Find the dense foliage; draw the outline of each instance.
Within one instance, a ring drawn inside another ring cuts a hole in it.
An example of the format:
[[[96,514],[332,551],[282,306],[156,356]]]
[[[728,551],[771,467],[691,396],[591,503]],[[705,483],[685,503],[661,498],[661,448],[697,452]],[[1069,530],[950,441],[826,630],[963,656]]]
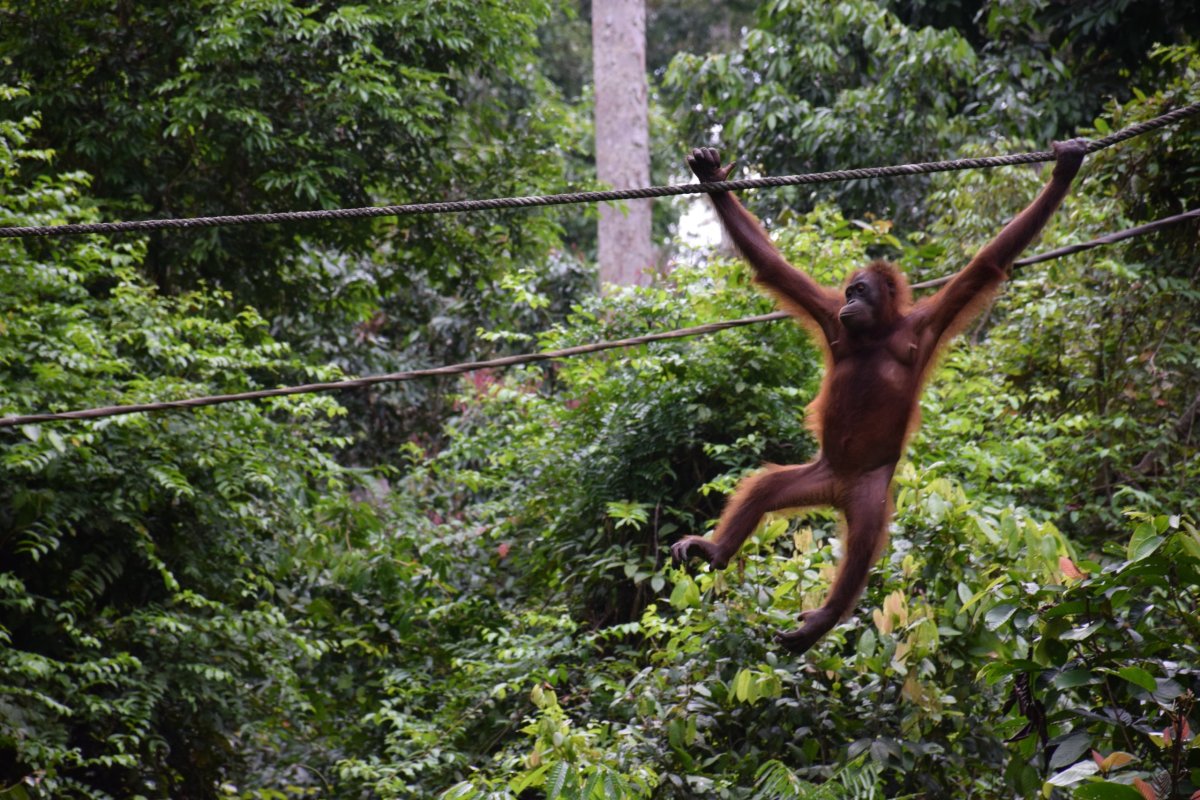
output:
[[[854,616],[801,659],[785,656],[769,639],[822,597],[839,554],[837,519],[827,511],[769,516],[729,571],[680,570],[666,561],[674,537],[709,529],[734,482],[764,461],[802,462],[816,447],[802,420],[820,376],[820,357],[799,328],[784,321],[395,392],[317,396],[94,421],[0,428],[0,798],[721,798],[1020,797],[1179,800],[1200,791],[1200,617],[1200,339],[1200,274],[1194,222],[1123,244],[1026,268],[948,354],[923,400],[924,423],[898,473],[892,542]],[[530,33],[563,8],[534,3],[0,3],[0,59],[15,82],[0,89],[0,225],[84,221],[130,213],[199,213],[465,194],[535,193],[579,169],[583,118],[542,75],[545,48]],[[762,312],[770,308],[737,260],[683,250],[662,286],[588,296],[589,271],[564,252],[554,216],[518,212],[404,223],[133,238],[0,239],[0,416],[267,387],[508,348],[557,347]],[[1149,49],[1151,40],[1187,39],[1186,8],[1156,2],[1170,29],[1133,32],[1129,51],[1110,34],[1142,13],[1136,4],[1080,4],[1058,16],[1037,3],[842,3],[832,8],[779,0],[765,4],[739,55],[675,60],[667,79],[706,98],[689,106],[734,154],[773,171],[808,158],[818,123],[828,166],[1040,147],[1095,115],[1097,135],[1196,99],[1200,57],[1193,45]],[[954,270],[1039,188],[1043,175],[1024,169],[944,174],[883,196],[755,197],[789,259],[830,283],[870,256],[891,255],[918,281]],[[1038,248],[1051,248],[1195,206],[1200,198],[1200,124],[1192,120],[1094,156]],[[1005,86],[1030,114],[968,111],[969,98]],[[797,111],[796,88],[824,93],[773,134],[763,102]],[[1102,94],[1123,68],[1134,82],[1117,103]],[[899,193],[910,193],[910,213],[883,218]],[[1062,92],[1094,79],[1097,88],[1064,105]],[[1090,78],[1077,54],[1109,55]],[[728,29],[685,40],[728,42]]]
[[[1046,141],[1093,118],[1109,98],[1130,99],[1144,80],[1156,81],[1157,69],[1146,55],[1154,46],[1187,42],[1200,35],[1200,19],[1186,2],[1074,2],[1067,8],[1034,0],[996,2],[851,0],[820,4],[801,0],[769,0],[760,4],[759,21],[727,52],[679,54],[663,81],[690,142],[702,142],[714,133],[747,168],[773,175],[945,159],[986,132]],[[832,196],[855,214],[872,213],[908,223],[924,222],[925,181],[870,180],[773,192],[758,201],[770,214]]]
[[[280,726],[312,710],[298,676],[332,647],[294,627],[294,612],[278,602],[301,577],[281,564],[309,563],[326,538],[369,530],[369,518],[351,508],[344,491],[355,480],[328,455],[337,445],[322,421],[339,410],[328,398],[309,397],[261,406],[247,405],[216,413],[125,417],[76,429],[30,425],[4,431],[0,477],[0,550],[3,554],[0,719],[4,781],[11,796],[124,796],[136,791],[164,796],[208,796],[231,762],[254,764],[262,750],[281,747]],[[4,414],[22,409],[115,404],[241,389],[308,375],[335,376],[334,370],[309,370],[266,332],[266,324],[252,309],[231,310],[228,294],[203,290],[163,298],[137,274],[145,246],[78,239],[24,244],[6,238],[0,246],[0,408]],[[34,223],[95,219],[82,202],[85,176],[47,174],[27,187],[13,185],[23,162],[44,162],[49,154],[25,147],[35,123],[29,119],[0,127],[0,195],[10,218]]]
[[[311,3],[274,0],[232,3],[0,1],[0,57],[5,77],[29,90],[10,102],[13,112],[39,115],[33,144],[55,150],[58,168],[92,175],[91,201],[110,219],[234,214],[529,194],[562,189],[567,155],[579,145],[578,118],[542,74],[532,34],[553,8],[548,1]],[[475,336],[479,326],[504,321],[511,305],[501,284],[560,246],[555,213],[496,213],[368,221],[223,227],[147,238],[141,272],[163,292],[188,291],[206,283],[230,292],[236,304],[251,304],[269,320],[274,335],[320,363],[334,361],[350,372],[391,371],[461,359],[486,345]],[[369,432],[357,443],[357,458],[374,460],[414,433],[435,436],[448,386],[434,382],[379,391],[349,401],[355,413],[342,424],[348,432]],[[558,282],[567,294],[592,284],[587,272],[563,258]],[[528,322],[539,326],[556,317],[544,312]]]

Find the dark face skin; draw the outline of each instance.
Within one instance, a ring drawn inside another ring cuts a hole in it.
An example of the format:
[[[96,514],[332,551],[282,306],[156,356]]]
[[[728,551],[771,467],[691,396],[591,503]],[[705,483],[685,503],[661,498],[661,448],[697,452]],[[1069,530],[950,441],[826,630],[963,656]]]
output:
[[[838,313],[839,319],[848,330],[858,333],[866,332],[876,327],[882,317],[883,304],[888,298],[886,285],[881,277],[871,272],[862,271],[854,273],[845,289],[846,302]]]

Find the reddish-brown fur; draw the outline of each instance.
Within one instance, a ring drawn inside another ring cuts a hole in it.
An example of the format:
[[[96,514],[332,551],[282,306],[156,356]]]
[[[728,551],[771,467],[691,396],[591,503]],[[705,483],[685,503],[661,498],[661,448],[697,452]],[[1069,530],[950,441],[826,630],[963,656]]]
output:
[[[1057,162],[1051,178],[1037,198],[936,295],[913,305],[907,281],[891,262],[875,261],[849,276],[841,293],[819,285],[785,261],[758,222],[731,193],[714,194],[711,198],[733,242],[754,269],[756,281],[812,332],[825,351],[826,375],[806,421],[822,445],[816,460],[803,466],[772,466],[742,482],[726,507],[711,539],[688,535],[671,547],[674,558],[681,563],[697,555],[718,568],[724,567],[757,526],[764,513],[793,507],[833,505],[846,517],[845,547],[840,569],[822,607],[802,614],[802,627],[776,637],[787,649],[804,652],[851,612],[872,567],[886,545],[891,508],[890,481],[906,442],[919,421],[918,396],[941,349],[996,294],[1015,258],[1039,233],[1067,193],[1083,159],[1086,142],[1075,140],[1055,145]],[[733,165],[721,168],[718,151],[704,147],[693,151],[687,162],[702,182],[724,180]]]

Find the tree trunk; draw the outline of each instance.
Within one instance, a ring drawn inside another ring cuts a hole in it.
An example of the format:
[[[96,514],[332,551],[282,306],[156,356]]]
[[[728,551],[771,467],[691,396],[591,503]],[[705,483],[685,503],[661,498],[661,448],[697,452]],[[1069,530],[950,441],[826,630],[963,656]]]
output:
[[[592,8],[593,53],[595,93],[595,143],[598,180],[618,189],[649,186],[648,90],[645,72],[645,0],[594,0]],[[655,259],[652,245],[650,200],[625,201],[624,208],[610,204],[601,205],[598,232],[598,251],[601,282],[622,285],[649,283]]]

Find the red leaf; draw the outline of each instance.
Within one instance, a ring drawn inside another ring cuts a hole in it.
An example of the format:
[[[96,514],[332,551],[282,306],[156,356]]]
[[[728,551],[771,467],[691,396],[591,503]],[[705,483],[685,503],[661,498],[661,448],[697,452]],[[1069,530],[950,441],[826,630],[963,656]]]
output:
[[[1133,783],[1134,787],[1140,792],[1145,800],[1158,800],[1155,790],[1141,778],[1134,778]]]
[[[1059,560],[1060,569],[1065,577],[1073,579],[1083,579],[1087,577],[1087,574],[1079,570],[1069,557],[1061,556]]]

